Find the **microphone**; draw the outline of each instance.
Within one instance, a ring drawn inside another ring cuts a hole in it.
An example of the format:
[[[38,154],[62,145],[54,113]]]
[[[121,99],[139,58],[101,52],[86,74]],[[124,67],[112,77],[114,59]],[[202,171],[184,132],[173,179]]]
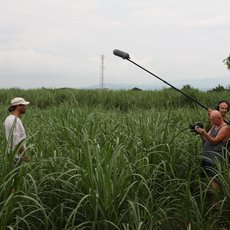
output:
[[[128,53],[122,51],[117,49],[115,49],[114,51],[113,49],[113,54],[120,57],[124,59],[129,59],[130,58]]]

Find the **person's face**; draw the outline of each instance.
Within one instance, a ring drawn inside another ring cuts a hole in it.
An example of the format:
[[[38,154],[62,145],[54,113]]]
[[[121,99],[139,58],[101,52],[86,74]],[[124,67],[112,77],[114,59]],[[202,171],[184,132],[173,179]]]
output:
[[[221,113],[222,117],[225,117],[228,111],[228,104],[225,102],[223,102],[219,104],[219,112]]]
[[[20,114],[24,114],[26,111],[26,106],[21,104],[22,105],[18,105],[17,108]]]

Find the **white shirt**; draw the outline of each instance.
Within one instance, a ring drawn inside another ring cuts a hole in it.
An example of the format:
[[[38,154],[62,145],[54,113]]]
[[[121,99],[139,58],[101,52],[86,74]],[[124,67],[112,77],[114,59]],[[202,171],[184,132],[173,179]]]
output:
[[[12,144],[13,150],[19,142],[25,139],[26,139],[26,135],[25,130],[20,118],[16,117],[17,116],[10,114],[5,120],[3,124],[4,124],[5,130],[6,140],[8,141],[11,131],[13,124],[14,124],[14,128],[12,132],[13,140],[12,138],[13,142]],[[25,148],[25,144],[23,144],[24,146]],[[13,123],[15,122],[15,124]],[[11,146],[10,144],[9,146]]]

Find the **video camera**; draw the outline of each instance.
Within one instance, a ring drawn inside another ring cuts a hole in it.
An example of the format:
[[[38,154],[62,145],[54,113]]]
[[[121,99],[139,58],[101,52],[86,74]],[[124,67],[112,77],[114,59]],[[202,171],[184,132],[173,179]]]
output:
[[[204,128],[204,126],[202,122],[195,122],[194,124],[190,124],[189,127],[192,132],[194,132],[198,134],[195,129],[198,127],[200,128]]]

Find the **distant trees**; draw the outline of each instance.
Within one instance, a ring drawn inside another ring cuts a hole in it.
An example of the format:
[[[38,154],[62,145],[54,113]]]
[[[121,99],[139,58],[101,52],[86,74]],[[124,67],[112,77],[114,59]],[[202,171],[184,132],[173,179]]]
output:
[[[183,91],[183,90],[187,91],[185,90],[193,90],[194,89],[191,85],[187,84],[183,86],[181,90]]]
[[[214,88],[208,91],[220,92],[225,90],[227,89],[223,86],[219,84],[219,85]]]
[[[135,91],[141,91],[143,90],[137,87],[135,87],[130,90]]]
[[[195,94],[199,92],[199,89],[193,88],[191,85],[187,84],[188,85],[184,85],[181,89],[181,91],[191,94],[191,93]],[[220,85],[218,85],[213,88],[209,90],[206,91],[208,92],[220,92],[230,90],[230,85],[229,85],[225,87],[224,86],[219,84]]]
[[[227,67],[229,71],[230,69],[230,53],[229,56],[223,60],[224,63]]]

